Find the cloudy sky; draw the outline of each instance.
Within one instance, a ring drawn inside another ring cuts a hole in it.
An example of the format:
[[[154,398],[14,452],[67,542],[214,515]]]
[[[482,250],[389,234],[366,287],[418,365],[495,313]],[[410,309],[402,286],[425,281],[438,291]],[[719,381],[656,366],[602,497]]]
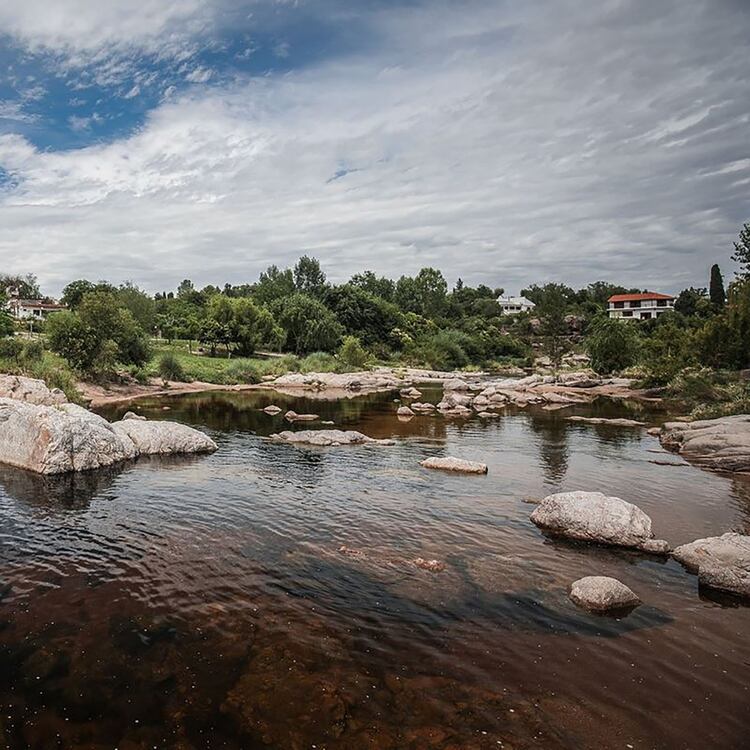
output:
[[[365,268],[394,277],[430,265],[441,267],[450,281],[484,282],[515,291],[527,283],[560,280],[577,286],[599,279],[669,291],[707,283],[708,266],[718,261],[731,276],[731,244],[743,221],[750,221],[750,2],[746,0],[112,0],[0,0],[0,272],[36,272],[46,293],[56,294],[72,278],[131,280],[152,291],[173,288],[184,276],[202,284],[252,281],[268,264],[289,265],[302,253],[317,255],[331,279],[339,282]]]

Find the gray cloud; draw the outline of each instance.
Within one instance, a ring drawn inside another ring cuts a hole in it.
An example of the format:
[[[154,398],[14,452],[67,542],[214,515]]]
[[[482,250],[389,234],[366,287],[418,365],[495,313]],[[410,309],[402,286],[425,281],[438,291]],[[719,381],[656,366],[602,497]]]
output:
[[[200,284],[252,280],[268,263],[292,263],[301,252],[315,253],[335,281],[365,268],[396,276],[428,264],[442,267],[448,277],[517,289],[533,281],[558,280],[577,285],[604,278],[635,286],[672,290],[705,282],[709,265],[718,260],[729,270],[730,245],[742,222],[749,220],[750,168],[750,14],[739,4],[701,0],[500,3],[384,4],[368,12],[367,22],[380,46],[304,70],[190,92],[162,103],[139,132],[122,141],[64,153],[39,153],[18,135],[0,135],[0,163],[20,184],[0,195],[0,255],[6,271],[35,271],[52,292],[75,277],[132,279],[153,290],[168,288],[187,275]]]

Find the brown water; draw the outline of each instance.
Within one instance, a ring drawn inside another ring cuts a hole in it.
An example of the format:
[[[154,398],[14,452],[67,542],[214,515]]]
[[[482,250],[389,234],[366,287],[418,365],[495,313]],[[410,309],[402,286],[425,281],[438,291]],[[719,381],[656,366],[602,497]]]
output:
[[[421,417],[404,424],[394,416],[393,393],[324,404],[257,392],[190,396],[140,405],[148,417],[178,419],[207,430],[220,446],[214,456],[179,460],[142,460],[118,469],[51,481],[13,469],[0,468],[0,738],[8,748],[280,748],[379,748],[746,748],[750,746],[750,607],[705,591],[677,564],[640,554],[548,540],[527,520],[532,507],[521,499],[569,489],[601,490],[634,501],[653,517],[657,534],[675,544],[729,530],[750,531],[750,483],[679,465],[642,431],[568,423],[560,413],[510,412],[490,422]],[[271,443],[262,437],[285,426],[257,409],[272,402],[310,412],[373,436],[397,438],[397,446],[309,449]],[[586,574],[615,575],[633,588],[645,603],[625,618],[602,617],[581,612],[566,597],[570,582]],[[491,467],[486,477],[448,475],[419,468],[421,458],[444,453],[484,461]],[[604,404],[580,413],[658,417]],[[423,571],[412,562],[419,557],[443,561],[443,572]]]

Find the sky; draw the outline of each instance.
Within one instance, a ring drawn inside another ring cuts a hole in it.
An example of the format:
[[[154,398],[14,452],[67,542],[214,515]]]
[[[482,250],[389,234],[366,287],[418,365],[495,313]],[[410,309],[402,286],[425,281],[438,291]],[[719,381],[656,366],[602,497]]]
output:
[[[198,285],[253,282],[269,264],[292,265],[302,253],[318,257],[330,280],[340,282],[365,269],[396,278],[430,265],[442,269],[449,282],[483,283],[515,293],[528,283],[563,282],[578,287],[597,280],[669,292],[707,284],[709,266],[718,261],[730,279],[732,242],[750,215],[750,0],[185,0],[0,0],[0,273],[36,273],[46,294],[56,295],[72,279],[131,281],[152,292],[172,289],[186,276]]]

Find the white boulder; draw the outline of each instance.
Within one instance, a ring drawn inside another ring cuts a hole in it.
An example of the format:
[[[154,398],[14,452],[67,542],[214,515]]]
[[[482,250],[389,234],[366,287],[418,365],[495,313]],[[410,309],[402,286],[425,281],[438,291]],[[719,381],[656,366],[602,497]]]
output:
[[[732,532],[716,537],[703,538],[673,549],[672,556],[692,572],[696,572],[701,583],[710,587],[750,598],[750,536]]]
[[[415,416],[415,412],[407,406],[400,406],[397,410],[397,415],[400,417],[405,417],[410,418]]]
[[[554,494],[545,498],[535,509],[530,518],[537,526],[556,535],[578,540],[639,549],[649,552],[665,554],[669,551],[669,545],[664,540],[654,540],[651,518],[636,506],[617,497],[610,497],[598,492],[584,492],[579,491]]]
[[[631,608],[640,604],[640,599],[630,588],[615,578],[603,576],[587,576],[576,581],[572,584],[569,594],[570,599],[576,604],[590,611],[601,612]]]
[[[170,421],[152,421],[136,419],[129,419],[114,423],[110,426],[123,440],[126,445],[128,441],[134,446],[136,455],[160,455],[206,453],[214,452],[217,448],[216,444],[205,434],[195,429],[183,424]]]
[[[51,406],[66,403],[67,399],[64,393],[57,388],[51,389],[41,380],[27,377],[4,374],[0,374],[0,398],[5,398],[17,400],[36,405]]]

